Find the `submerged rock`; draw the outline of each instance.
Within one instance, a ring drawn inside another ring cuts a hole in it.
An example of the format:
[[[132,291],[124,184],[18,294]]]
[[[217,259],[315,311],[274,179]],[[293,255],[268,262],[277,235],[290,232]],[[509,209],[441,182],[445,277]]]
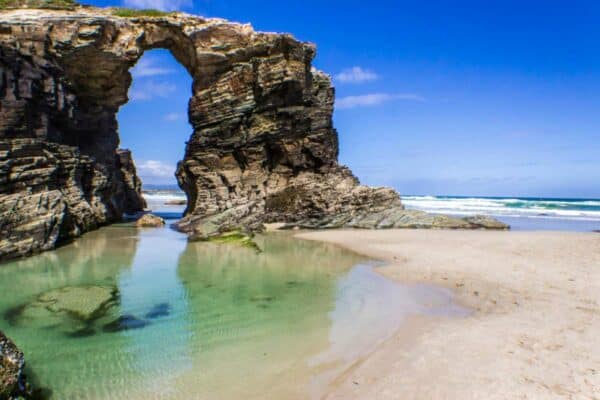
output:
[[[92,336],[96,334],[96,330],[91,326],[89,325],[85,325],[85,326],[81,328],[71,332],[67,333],[67,336],[71,338],[84,338]]]
[[[146,214],[136,221],[136,226],[141,228],[152,227],[162,227],[166,224],[165,223],[164,219],[155,215],[151,214]]]
[[[23,371],[25,366],[24,355],[11,340],[0,330],[0,399],[5,400],[9,400],[16,399],[25,394],[26,388],[25,379]]]
[[[145,316],[145,318],[150,319],[155,319],[167,316],[169,315],[171,311],[171,306],[167,303],[162,303],[155,305]]]
[[[114,286],[70,286],[51,290],[40,295],[36,299],[30,303],[18,306],[8,312],[5,316],[10,317],[9,322],[14,323],[24,320],[34,321],[47,319],[48,313],[60,315],[65,315],[75,320],[86,322],[92,321],[100,318],[106,314],[108,310],[118,302],[119,296],[118,289]]]
[[[259,253],[263,251],[253,239],[251,234],[246,234],[240,230],[228,231],[230,232],[218,233],[216,232],[211,235],[208,235],[203,232],[197,232],[189,236],[188,239],[191,242],[203,241],[224,244],[232,244],[252,249]]]
[[[143,328],[149,325],[149,322],[138,318],[132,315],[123,315],[111,322],[103,326],[103,332],[114,333],[128,330],[139,329]]]
[[[37,304],[42,305],[48,310],[56,313],[65,312],[74,318],[87,321],[96,319],[104,315],[110,306],[114,305],[118,297],[118,289],[113,286],[71,286],[46,292],[38,297]]]

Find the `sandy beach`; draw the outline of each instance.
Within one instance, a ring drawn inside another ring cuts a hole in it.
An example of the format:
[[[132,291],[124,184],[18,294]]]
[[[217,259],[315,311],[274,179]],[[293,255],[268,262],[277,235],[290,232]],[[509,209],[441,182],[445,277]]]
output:
[[[300,233],[301,238],[335,243],[367,256],[386,261],[389,265],[379,271],[386,276],[401,282],[428,283],[450,288],[455,292],[457,302],[473,309],[471,316],[459,319],[417,317],[407,325],[411,331],[401,331],[377,348],[370,356],[358,363],[339,379],[326,398],[335,399],[600,399],[600,233],[391,230],[374,231],[358,230],[341,230]]]

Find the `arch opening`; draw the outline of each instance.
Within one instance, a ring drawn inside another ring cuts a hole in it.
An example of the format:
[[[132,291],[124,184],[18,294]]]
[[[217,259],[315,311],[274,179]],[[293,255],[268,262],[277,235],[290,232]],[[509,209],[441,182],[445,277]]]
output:
[[[175,175],[177,164],[184,158],[185,146],[193,131],[188,118],[188,106],[191,94],[192,80],[189,71],[174,54],[172,50],[163,47],[146,50],[133,67],[129,70],[132,80],[128,93],[128,100],[119,110],[117,115],[120,155],[122,165],[133,161],[134,166],[133,173],[137,173],[139,190],[143,192],[147,207],[153,210],[162,210],[166,204],[170,210],[176,205],[175,212],[182,212],[185,199],[185,195],[180,189]],[[128,208],[135,209],[134,199]],[[136,178],[125,176],[131,180]],[[138,194],[132,193],[133,198]]]

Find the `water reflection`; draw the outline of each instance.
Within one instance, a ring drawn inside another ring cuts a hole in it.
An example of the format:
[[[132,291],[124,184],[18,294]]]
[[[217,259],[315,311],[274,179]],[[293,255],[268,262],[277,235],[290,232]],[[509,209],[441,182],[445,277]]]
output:
[[[335,246],[295,240],[281,236],[257,237],[258,244],[265,251],[259,255],[249,249],[225,247],[208,243],[190,243],[179,259],[178,273],[190,297],[190,313],[195,328],[190,343],[192,370],[173,385],[176,391],[172,398],[196,398],[199,390],[208,398],[307,398],[306,389],[317,370],[306,362],[309,356],[325,351],[329,346],[330,311],[334,308],[336,282],[339,276],[362,259]]]
[[[269,235],[256,238],[264,253],[240,247],[205,243],[187,243],[185,236],[168,229],[137,230],[129,225],[119,225],[93,232],[63,248],[28,259],[3,265],[0,269],[0,313],[18,306],[50,298],[71,310],[90,310],[93,318],[84,321],[73,318],[72,311],[53,319],[48,309],[37,316],[38,321],[24,320],[11,324],[6,319],[0,320],[0,328],[16,340],[24,350],[41,383],[54,391],[54,399],[182,399],[245,398],[305,399],[319,394],[330,380],[396,330],[408,313],[456,313],[449,294],[434,288],[404,286],[388,281],[374,272],[362,257],[330,245],[297,240],[285,235]],[[96,285],[89,293],[101,295],[114,287],[119,301],[99,304],[109,304],[99,317],[93,298],[73,304],[72,293],[88,293],[89,285]]]

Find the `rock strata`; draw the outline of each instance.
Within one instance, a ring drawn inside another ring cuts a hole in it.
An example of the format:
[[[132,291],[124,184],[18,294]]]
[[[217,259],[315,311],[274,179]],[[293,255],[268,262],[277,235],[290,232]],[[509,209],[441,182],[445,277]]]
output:
[[[455,217],[438,214],[431,214],[416,210],[408,210],[396,207],[392,207],[383,211],[340,214],[333,218],[315,219],[304,219],[296,222],[284,224],[281,229],[301,228],[306,229],[331,229],[348,227],[362,229],[403,229],[407,228],[414,229],[473,229],[508,230],[509,226],[497,220],[487,216]]]
[[[349,170],[338,164],[338,137],[332,122],[334,91],[328,76],[311,68],[316,46],[296,40],[291,35],[255,32],[251,26],[179,13],[144,15],[143,11],[127,16],[114,10],[75,6],[62,10],[25,9],[0,11],[0,260],[54,248],[57,244],[100,226],[120,220],[123,214],[142,210],[144,205],[130,152],[118,150],[119,138],[116,113],[127,102],[132,68],[147,49],[167,48],[192,76],[193,85],[187,114],[193,130],[175,174],[188,199],[184,219],[176,226],[184,232],[207,230],[216,234],[237,229],[255,231],[267,222],[329,221],[329,225],[351,226],[349,216],[365,216],[392,208],[402,210],[399,195],[391,189],[362,187]]]
[[[0,399],[5,400],[15,400],[26,394],[26,387],[24,374],[23,372],[25,364],[23,353],[17,347],[13,342],[0,331]]]
[[[137,212],[146,208],[147,204],[141,194],[142,192],[142,181],[137,175],[137,171],[132,156],[131,151],[127,149],[118,149],[116,153],[117,159],[117,166],[121,175],[121,180],[123,183],[122,190],[124,195],[122,207],[125,213],[132,214]]]

